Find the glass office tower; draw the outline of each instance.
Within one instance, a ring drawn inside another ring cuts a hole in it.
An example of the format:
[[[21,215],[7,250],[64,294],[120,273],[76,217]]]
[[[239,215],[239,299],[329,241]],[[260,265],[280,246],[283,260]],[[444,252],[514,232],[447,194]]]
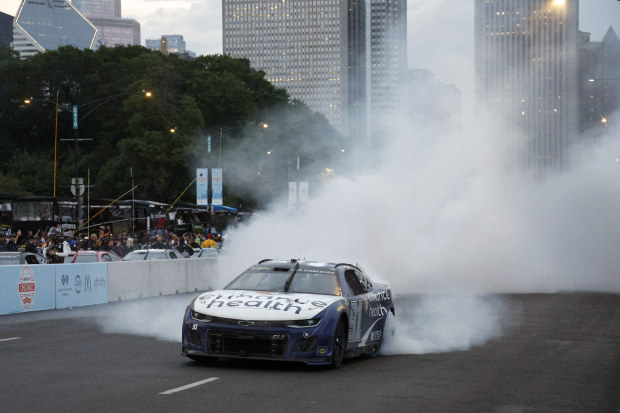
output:
[[[136,20],[130,19],[123,19],[121,13],[121,0],[72,0],[73,5],[97,27],[98,31],[98,43],[103,46],[112,47],[119,45],[139,45],[141,42],[140,25]]]
[[[291,96],[304,102],[312,109],[325,115],[332,125],[358,142],[368,142],[369,109],[381,107],[393,93],[394,83],[391,79],[393,65],[397,65],[399,76],[405,77],[406,69],[406,0],[298,0],[294,1],[264,0],[259,2],[247,0],[222,0],[223,18],[223,52],[231,56],[248,58],[254,68],[265,71],[267,79],[277,86],[285,88]],[[396,36],[401,43],[396,48],[398,56],[391,52]],[[376,105],[370,103],[373,96],[377,99]]]
[[[509,126],[502,138],[513,137],[517,143],[517,150],[526,166],[536,174],[552,169],[560,169],[565,165],[567,145],[577,137],[578,63],[578,0],[475,0],[475,44],[477,81],[476,90],[478,98],[507,120]]]
[[[20,53],[20,58],[26,58],[46,50],[54,50],[61,46],[71,45],[81,49],[93,49],[98,29],[69,2],[65,0],[22,0],[13,23],[13,49]]]

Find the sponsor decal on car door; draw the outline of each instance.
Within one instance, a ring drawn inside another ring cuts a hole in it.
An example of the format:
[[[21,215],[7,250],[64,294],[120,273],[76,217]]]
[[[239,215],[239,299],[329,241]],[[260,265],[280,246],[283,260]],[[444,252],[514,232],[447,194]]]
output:
[[[350,342],[355,341],[359,341],[361,337],[362,323],[362,303],[360,299],[350,301],[350,317],[349,332],[348,336]]]

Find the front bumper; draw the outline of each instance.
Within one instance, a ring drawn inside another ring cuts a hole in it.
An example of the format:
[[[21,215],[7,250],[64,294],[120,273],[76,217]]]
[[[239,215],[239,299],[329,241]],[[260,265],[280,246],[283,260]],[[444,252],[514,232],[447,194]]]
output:
[[[313,365],[331,364],[332,348],[331,327],[329,322],[325,322],[316,327],[308,328],[264,328],[236,326],[228,324],[203,323],[188,316],[184,322],[182,334],[182,356],[202,356],[206,357],[288,361],[298,362]]]

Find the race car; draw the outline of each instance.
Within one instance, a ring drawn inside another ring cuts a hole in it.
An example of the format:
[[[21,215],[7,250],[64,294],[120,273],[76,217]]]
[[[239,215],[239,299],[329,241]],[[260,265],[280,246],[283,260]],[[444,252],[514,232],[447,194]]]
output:
[[[221,358],[245,358],[301,362],[310,365],[330,365],[335,368],[340,366],[344,357],[378,354],[384,339],[384,327],[389,314],[395,314],[391,291],[386,285],[373,282],[358,265],[295,260],[286,261],[266,259],[250,267],[221,290],[205,292],[193,300],[186,309],[182,329],[182,355],[197,360],[210,357]]]

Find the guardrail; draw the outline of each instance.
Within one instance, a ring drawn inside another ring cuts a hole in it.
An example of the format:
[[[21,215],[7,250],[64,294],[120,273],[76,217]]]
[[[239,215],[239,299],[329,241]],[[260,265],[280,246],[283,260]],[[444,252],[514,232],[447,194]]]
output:
[[[178,260],[162,260],[102,263],[41,265],[0,265],[0,315],[14,313],[43,310],[69,308],[117,301],[210,290],[217,277],[215,261],[210,259],[182,259]]]

